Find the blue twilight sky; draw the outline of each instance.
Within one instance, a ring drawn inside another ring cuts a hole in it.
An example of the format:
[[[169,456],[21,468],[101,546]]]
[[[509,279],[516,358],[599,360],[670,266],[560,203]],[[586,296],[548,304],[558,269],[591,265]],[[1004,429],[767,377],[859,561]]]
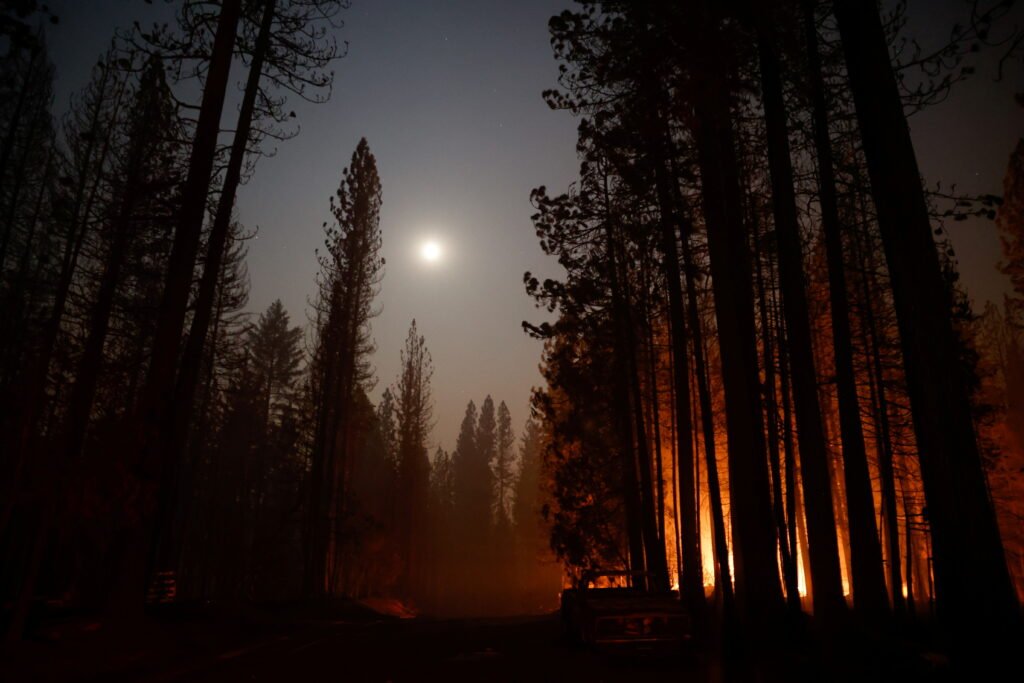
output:
[[[320,106],[294,102],[301,135],[280,145],[276,156],[260,160],[254,180],[240,190],[237,203],[242,223],[260,232],[249,248],[250,308],[258,312],[280,297],[296,324],[304,324],[316,267],[314,250],[323,244],[322,223],[328,219],[328,202],[360,137],[366,137],[376,157],[383,186],[382,228],[387,265],[373,328],[378,347],[374,361],[379,379],[374,398],[397,377],[399,351],[414,317],[434,359],[435,442],[451,450],[466,403],[489,395],[507,402],[518,430],[526,416],[530,387],[539,384],[540,344],[524,336],[519,322],[542,317],[522,290],[521,277],[525,270],[555,275],[558,265],[541,253],[530,223],[529,190],[539,185],[562,190],[575,178],[575,123],[567,113],[549,111],[539,93],[555,85],[557,69],[548,40],[547,19],[570,4],[569,0],[353,0],[338,38],[349,42],[349,54],[337,63],[333,99]],[[1009,153],[1024,132],[1024,111],[1013,103],[1012,92],[1024,89],[1024,71],[1016,63],[1002,83],[993,83],[993,60],[982,56],[978,77],[964,84],[944,103],[911,119],[922,172],[928,181],[956,182],[965,191],[999,193]],[[90,66],[106,46],[115,28],[138,19],[145,25],[167,13],[167,7],[138,0],[48,0],[61,22],[48,33],[57,74],[56,109],[63,111],[70,95],[86,82]],[[965,282],[979,310],[985,299],[999,300],[1008,283],[995,270],[1000,247],[992,222],[973,221],[951,227]],[[961,14],[962,0],[910,0],[910,31],[926,44],[938,40]],[[445,252],[439,264],[427,265],[417,255],[425,239],[437,239]]]

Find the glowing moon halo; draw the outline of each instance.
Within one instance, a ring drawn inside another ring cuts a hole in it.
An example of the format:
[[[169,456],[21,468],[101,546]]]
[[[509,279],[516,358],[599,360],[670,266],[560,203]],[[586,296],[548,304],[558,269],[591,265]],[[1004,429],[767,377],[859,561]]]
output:
[[[423,243],[420,248],[420,255],[423,260],[429,263],[434,263],[440,260],[442,253],[441,245],[435,241],[431,240]]]

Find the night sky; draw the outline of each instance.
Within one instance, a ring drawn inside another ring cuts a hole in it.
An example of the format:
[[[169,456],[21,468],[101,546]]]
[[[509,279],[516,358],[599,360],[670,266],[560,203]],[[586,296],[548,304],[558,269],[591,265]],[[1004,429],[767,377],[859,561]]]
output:
[[[387,264],[373,329],[378,348],[374,361],[379,379],[373,399],[394,381],[409,322],[415,318],[434,359],[435,429],[433,443],[452,449],[465,405],[471,397],[479,404],[487,393],[508,403],[517,431],[526,417],[529,388],[542,382],[537,369],[541,347],[521,331],[520,321],[543,319],[522,290],[522,271],[558,275],[557,265],[541,253],[530,223],[529,191],[540,184],[561,192],[576,177],[575,122],[567,113],[549,111],[539,93],[555,85],[557,69],[548,41],[547,18],[572,4],[567,0],[353,0],[338,39],[349,42],[349,55],[337,62],[333,96],[324,106],[293,102],[302,133],[280,145],[276,156],[260,160],[254,180],[239,190],[237,205],[242,224],[259,232],[249,249],[250,309],[257,313],[279,297],[297,324],[304,324],[317,268],[314,251],[323,244],[322,223],[329,218],[328,202],[360,137],[366,137],[377,159],[383,188],[382,230]],[[921,169],[929,185],[954,183],[965,192],[1000,194],[1008,156],[1024,130],[1024,111],[1013,102],[1013,92],[1024,89],[1024,68],[1013,64],[1002,82],[994,82],[994,58],[985,54],[976,61],[978,76],[960,86],[946,102],[910,119]],[[169,10],[137,0],[49,0],[61,23],[48,33],[57,74],[55,110],[64,111],[71,93],[85,85],[90,67],[117,28],[138,19],[144,26]],[[964,281],[979,313],[986,299],[1000,301],[1008,282],[995,270],[1000,245],[992,221],[970,221],[950,227]],[[942,38],[962,12],[961,0],[910,0],[910,32],[926,46]],[[436,238],[446,252],[438,264],[425,264],[418,256],[423,240]],[[236,70],[231,78],[240,83],[244,72]],[[234,118],[234,107],[226,108],[226,121]]]

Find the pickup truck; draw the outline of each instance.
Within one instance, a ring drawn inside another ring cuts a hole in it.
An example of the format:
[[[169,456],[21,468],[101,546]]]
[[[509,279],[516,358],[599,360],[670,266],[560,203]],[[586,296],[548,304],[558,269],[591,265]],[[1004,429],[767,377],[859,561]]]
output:
[[[566,635],[569,641],[607,650],[650,651],[679,652],[692,637],[691,620],[676,591],[649,591],[642,588],[648,575],[642,572],[618,571],[588,571],[583,574],[575,587],[563,590],[561,597],[561,616]],[[601,583],[613,587],[598,587]]]

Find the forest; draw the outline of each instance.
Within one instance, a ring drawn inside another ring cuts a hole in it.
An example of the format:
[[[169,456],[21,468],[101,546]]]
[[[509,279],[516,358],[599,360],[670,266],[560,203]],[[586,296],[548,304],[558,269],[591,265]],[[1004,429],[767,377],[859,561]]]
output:
[[[347,2],[182,2],[175,26],[118,32],[62,120],[54,120],[45,30],[12,31],[4,59],[3,238],[3,600],[8,636],[19,639],[38,597],[127,615],[161,601],[257,601],[329,597],[396,597],[439,613],[508,611],[522,599],[549,603],[558,591],[559,572],[549,570],[545,598],[539,557],[547,553],[539,516],[540,425],[529,419],[518,438],[507,406],[485,397],[479,412],[471,401],[455,451],[426,452],[432,425],[431,356],[413,320],[402,354],[402,368],[377,405],[371,404],[374,298],[384,271],[379,213],[383,193],[374,157],[365,138],[353,151],[335,196],[324,202],[324,234],[307,326],[294,324],[279,300],[257,315],[248,311],[247,243],[255,234],[235,218],[234,195],[271,144],[290,138],[288,97],[324,102],[331,90],[330,64],[342,55],[335,36]],[[234,54],[248,61],[245,87],[231,134],[218,130]],[[198,80],[204,84],[198,111],[175,88]],[[501,595],[481,578],[498,572],[507,588]]]
[[[872,2],[779,2],[719,9],[712,3],[583,2],[581,10],[552,17],[550,28],[562,87],[544,93],[549,106],[579,118],[579,179],[566,193],[533,190],[534,222],[542,247],[567,271],[561,280],[525,275],[526,289],[556,320],[524,327],[544,342],[545,387],[534,398],[548,428],[552,545],[571,572],[610,562],[645,568],[651,582],[677,586],[689,604],[755,623],[809,611],[821,626],[838,628],[851,617],[868,624],[937,620],[953,649],[991,648],[1020,626],[1019,597],[1024,589],[1022,494],[1021,329],[1021,168],[1024,145],[1012,150],[1003,196],[964,196],[923,188],[905,116],[940,101],[970,71],[963,58],[985,47],[1019,59],[1020,38],[994,38],[1010,6],[973,4],[970,22],[954,27],[948,44],[931,54],[901,48],[902,10],[881,14]],[[1003,270],[1016,284],[1001,306],[972,312],[944,226],[972,215],[995,220],[1004,244]]]
[[[100,623],[135,624],[176,606],[361,605],[441,619],[552,613],[562,591],[596,569],[629,569],[636,590],[677,595],[706,646],[810,633],[824,651],[841,640],[925,643],[965,669],[1009,659],[1021,635],[1024,576],[1024,139],[1008,150],[1003,193],[974,195],[923,180],[908,119],[943,102],[975,73],[974,55],[993,55],[1001,73],[1024,60],[1024,25],[1016,2],[968,0],[942,46],[926,50],[906,34],[909,5],[861,0],[748,2],[579,0],[548,24],[557,86],[542,92],[551,117],[571,117],[577,125],[577,178],[566,188],[536,187],[521,204],[558,275],[525,273],[521,284],[537,313],[522,329],[537,342],[541,377],[528,406],[507,405],[498,393],[470,399],[450,451],[437,440],[430,341],[411,320],[395,377],[379,377],[374,322],[388,269],[381,248],[391,238],[380,214],[388,193],[366,137],[337,166],[338,190],[319,207],[322,237],[303,321],[278,301],[252,311],[247,254],[260,229],[242,223],[236,198],[266,159],[303,134],[292,107],[336,98],[334,68],[346,58],[349,0],[175,0],[170,23],[118,27],[67,105],[56,102],[48,32],[63,18],[33,0],[2,0],[0,14],[0,618],[8,647],[37,638],[60,614],[93,614]],[[963,284],[948,227],[969,220],[999,234],[1009,294],[977,311]]]

